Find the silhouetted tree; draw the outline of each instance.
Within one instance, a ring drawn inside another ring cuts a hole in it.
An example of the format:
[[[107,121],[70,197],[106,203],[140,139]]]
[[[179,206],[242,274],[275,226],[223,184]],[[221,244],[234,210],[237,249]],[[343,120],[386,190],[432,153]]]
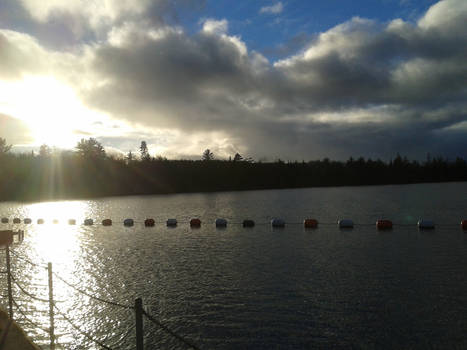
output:
[[[243,161],[243,157],[238,153],[236,153],[233,159],[234,162],[238,162]]]
[[[131,149],[127,154],[125,158],[125,159],[127,163],[128,164],[132,162],[134,160],[134,156],[132,152],[131,153]]]
[[[52,152],[51,148],[48,145],[44,144],[40,146],[39,152],[39,156],[42,157],[47,157],[51,156]]]
[[[90,139],[82,139],[78,143],[76,147],[77,153],[84,158],[93,159],[100,159],[105,158],[106,154],[104,148],[97,140],[93,138],[88,138]]]
[[[150,157],[146,141],[142,141],[140,147],[140,151],[141,159],[145,161],[149,160],[150,158]]]
[[[0,156],[8,153],[11,149],[12,145],[8,145],[6,139],[2,138],[0,138]]]
[[[214,154],[208,149],[207,149],[203,152],[202,156],[202,160],[205,161],[209,161],[214,159]]]

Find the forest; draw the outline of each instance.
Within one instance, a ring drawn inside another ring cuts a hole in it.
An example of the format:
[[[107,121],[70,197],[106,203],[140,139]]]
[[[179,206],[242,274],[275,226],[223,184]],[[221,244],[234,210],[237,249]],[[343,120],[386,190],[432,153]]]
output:
[[[164,157],[150,157],[146,142],[141,141],[140,154],[134,155],[130,152],[125,156],[107,155],[103,146],[96,139],[82,139],[73,151],[56,151],[43,144],[38,153],[13,153],[5,139],[0,138],[0,200],[5,201],[17,200],[24,201],[89,198],[123,195],[160,194],[188,192],[232,191],[243,190],[293,188],[325,186],[348,186],[460,181],[467,181],[467,161],[461,158],[450,160],[440,157],[432,157],[428,155],[425,161],[410,160],[398,154],[390,161],[351,158],[346,161],[334,161],[326,158],[321,160],[285,162],[279,159],[273,162],[263,162],[243,157],[237,153],[227,160],[216,159],[213,153],[208,149],[201,155],[199,160],[169,160]]]

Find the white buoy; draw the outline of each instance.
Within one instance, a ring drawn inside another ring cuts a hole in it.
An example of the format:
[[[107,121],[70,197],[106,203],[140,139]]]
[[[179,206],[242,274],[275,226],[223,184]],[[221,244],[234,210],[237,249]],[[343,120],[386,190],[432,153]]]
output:
[[[168,219],[166,223],[168,227],[169,226],[172,227],[177,226],[177,219],[173,218],[169,218],[171,219]]]
[[[285,221],[282,219],[279,218],[275,218],[271,220],[271,223],[272,227],[285,227]]]
[[[435,225],[433,221],[431,220],[426,220],[420,219],[417,224],[419,229],[434,229],[435,227]]]
[[[342,219],[338,221],[339,228],[353,228],[354,224],[352,220],[350,219]]]
[[[227,225],[227,220],[222,218],[217,218],[215,221],[216,228],[217,227],[226,227]]]

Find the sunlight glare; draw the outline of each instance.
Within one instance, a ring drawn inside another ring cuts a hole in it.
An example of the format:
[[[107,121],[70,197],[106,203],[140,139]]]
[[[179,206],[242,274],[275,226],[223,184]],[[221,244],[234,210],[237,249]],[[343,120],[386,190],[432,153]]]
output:
[[[74,131],[89,128],[94,122],[103,118],[99,114],[85,107],[71,88],[53,77],[41,76],[26,76],[20,81],[8,82],[0,80],[0,112],[22,120],[30,127],[37,145],[44,144],[65,148],[72,148],[80,138]]]

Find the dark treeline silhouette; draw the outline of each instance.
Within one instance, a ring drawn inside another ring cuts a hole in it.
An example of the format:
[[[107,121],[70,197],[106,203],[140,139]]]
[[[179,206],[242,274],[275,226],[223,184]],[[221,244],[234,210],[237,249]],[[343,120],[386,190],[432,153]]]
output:
[[[11,152],[4,139],[0,139],[0,200],[34,200],[99,197],[104,196],[186,192],[198,192],[324,186],[398,184],[428,182],[467,181],[467,162],[460,158],[449,161],[441,157],[429,158],[424,162],[412,161],[398,155],[389,162],[361,158],[344,161],[332,161],[328,159],[297,162],[286,162],[279,160],[272,162],[255,162],[250,158],[245,159],[238,153],[228,160],[216,160],[213,153],[207,150],[200,156],[200,160],[168,160],[162,157],[154,158],[149,156],[146,142],[142,143],[141,156],[137,159],[131,152],[125,157],[108,156],[102,146],[95,139],[81,140],[74,151],[55,151],[43,145],[38,155],[32,153],[16,154]]]

